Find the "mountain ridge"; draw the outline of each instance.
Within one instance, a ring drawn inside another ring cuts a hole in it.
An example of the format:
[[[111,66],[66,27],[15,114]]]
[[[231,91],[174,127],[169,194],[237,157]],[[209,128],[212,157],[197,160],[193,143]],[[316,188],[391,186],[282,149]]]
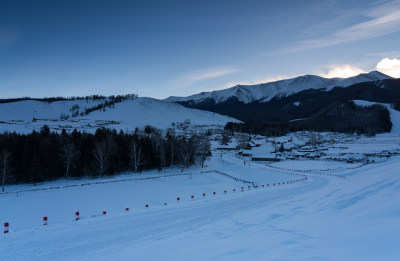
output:
[[[248,103],[240,102],[237,97],[230,97],[225,102],[216,103],[213,99],[208,98],[196,103],[192,101],[177,102],[187,107],[210,111],[229,116],[245,122],[281,123],[296,119],[306,118],[320,110],[324,107],[339,101],[352,100],[364,100],[373,102],[392,103],[400,101],[400,79],[388,79],[382,80],[357,83],[345,88],[340,87],[336,87],[329,90],[325,89],[308,89],[289,95],[280,97],[276,96],[268,101],[259,101]]]
[[[315,75],[304,75],[288,79],[252,85],[237,85],[226,89],[209,92],[203,92],[185,97],[170,96],[164,100],[175,102],[187,102],[198,103],[210,98],[216,103],[224,102],[233,97],[237,98],[239,102],[245,103],[245,104],[258,101],[267,102],[277,96],[287,96],[308,89],[323,89],[330,90],[336,87],[347,87],[357,83],[364,82],[388,79],[393,79],[393,78],[378,71],[370,71],[372,72],[360,74],[356,76],[347,78],[326,78]]]

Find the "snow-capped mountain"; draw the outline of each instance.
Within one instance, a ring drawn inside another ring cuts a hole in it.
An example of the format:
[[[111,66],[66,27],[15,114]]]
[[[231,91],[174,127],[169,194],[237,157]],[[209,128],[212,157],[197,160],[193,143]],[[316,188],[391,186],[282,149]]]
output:
[[[86,110],[103,104],[106,100],[102,99],[98,100],[68,100],[51,102],[34,100],[26,100],[14,102],[0,103],[0,132],[7,131],[15,131],[21,133],[28,133],[34,130],[39,130],[43,125],[47,125],[53,130],[59,131],[63,129],[70,130],[76,129],[82,131],[92,132],[101,127],[108,127],[113,129],[133,131],[136,127],[141,128],[147,125],[163,129],[171,127],[171,123],[183,122],[188,119],[192,125],[223,125],[230,121],[238,121],[230,117],[211,112],[188,108],[175,103],[150,98],[140,97],[133,99],[126,100],[103,108],[96,109],[87,114],[83,113]],[[74,112],[76,113],[75,117],[71,117]]]
[[[343,79],[342,79],[336,84],[328,88],[328,90],[333,88],[336,87],[346,87],[359,83],[364,82],[375,81],[379,80],[392,79],[393,78],[389,76],[378,71],[370,71],[372,72],[360,74],[356,76]]]
[[[391,77],[376,71],[371,72],[344,79],[340,78],[331,78],[331,79],[313,75],[309,75],[301,76],[289,79],[254,85],[238,85],[227,89],[210,92],[204,92],[186,97],[177,97],[171,96],[165,100],[176,102],[184,102],[191,101],[194,103],[198,103],[210,98],[216,103],[220,103],[226,101],[230,98],[237,98],[239,102],[248,103],[258,101],[267,102],[277,96],[284,97],[308,89],[324,89],[329,90],[335,87],[347,87],[356,83],[380,80],[391,79]]]

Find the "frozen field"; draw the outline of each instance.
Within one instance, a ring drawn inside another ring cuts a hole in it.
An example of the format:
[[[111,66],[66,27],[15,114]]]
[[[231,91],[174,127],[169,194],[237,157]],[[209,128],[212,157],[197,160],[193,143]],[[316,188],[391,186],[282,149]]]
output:
[[[399,260],[400,254],[397,244],[400,239],[400,206],[397,201],[400,196],[400,158],[391,157],[388,161],[347,170],[344,166],[332,173],[344,175],[346,179],[310,175],[306,181],[283,185],[283,181],[298,179],[303,177],[270,172],[264,164],[245,165],[231,154],[224,154],[222,158],[218,156],[207,162],[207,169],[190,169],[178,176],[162,177],[173,173],[150,172],[138,177],[161,177],[156,179],[122,181],[136,176],[126,175],[101,181],[121,181],[108,183],[29,192],[13,193],[0,195],[0,222],[10,222],[10,234],[0,237],[0,260]],[[247,190],[248,184],[212,171],[218,170],[233,177],[252,182],[260,187]],[[320,161],[312,169],[328,169],[334,167],[331,162]],[[313,160],[308,162],[286,167],[310,170]],[[32,186],[9,186],[8,191],[31,189]],[[42,187],[63,186],[66,182],[43,183]],[[49,226],[42,226],[42,216],[49,216]],[[81,221],[74,221],[74,211],[80,211]],[[76,184],[94,182],[99,180],[71,181]],[[272,186],[276,181],[282,185]],[[100,214],[105,209],[108,215]],[[124,211],[126,207],[130,208],[129,212]],[[269,183],[270,187],[261,187]],[[241,192],[242,185],[246,189]]]

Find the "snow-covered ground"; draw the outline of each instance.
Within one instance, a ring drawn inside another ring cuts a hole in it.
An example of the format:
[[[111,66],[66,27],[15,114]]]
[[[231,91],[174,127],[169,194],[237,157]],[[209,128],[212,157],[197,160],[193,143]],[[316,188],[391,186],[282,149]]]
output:
[[[358,163],[350,163],[334,161],[318,160],[293,160],[289,161],[284,161],[271,163],[270,165],[284,169],[308,170],[311,171],[324,171],[339,170],[355,168],[362,166],[362,164]]]
[[[8,131],[22,133],[29,133],[33,130],[39,130],[44,125],[48,125],[50,129],[59,132],[63,129],[70,131],[76,129],[79,131],[94,132],[97,128],[102,127],[126,131],[134,131],[136,127],[140,129],[147,125],[164,129],[171,127],[171,124],[184,121],[189,119],[192,125],[218,125],[223,127],[228,121],[239,122],[235,119],[215,113],[195,109],[187,108],[175,103],[150,98],[140,97],[132,100],[126,100],[120,103],[116,103],[114,107],[103,110],[95,110],[87,115],[72,117],[72,106],[79,107],[78,112],[84,112],[86,108],[91,108],[97,105],[104,103],[105,100],[85,101],[87,100],[73,100],[50,102],[34,101],[30,100],[6,103],[0,104],[0,132]],[[62,114],[70,116],[67,120],[60,119]]]
[[[291,172],[270,168],[261,163],[245,163],[231,152],[215,153],[205,169],[193,168],[181,173],[171,170],[164,172],[151,171],[140,175],[127,174],[109,179],[70,181],[74,184],[104,181],[109,183],[26,192],[12,193],[22,189],[32,189],[32,186],[9,186],[5,189],[11,193],[0,195],[0,222],[10,222],[10,233],[0,237],[0,260],[342,260],[400,260],[400,251],[398,244],[400,237],[400,206],[397,201],[400,196],[400,157],[392,157],[383,162],[354,168],[354,164],[336,163],[329,161],[287,161],[274,164],[288,169],[309,170],[319,170],[345,177],[307,175],[307,180],[287,184],[287,181],[302,179]],[[70,182],[59,181],[38,185],[44,188],[66,185]],[[244,181],[250,181],[259,188],[248,189]],[[42,216],[48,216],[50,225],[42,226]],[[74,222],[74,211],[80,211],[81,219]],[[153,179],[135,180],[127,179],[157,177]],[[100,214],[104,210],[108,211],[106,215]],[[173,173],[183,175],[169,176]]]

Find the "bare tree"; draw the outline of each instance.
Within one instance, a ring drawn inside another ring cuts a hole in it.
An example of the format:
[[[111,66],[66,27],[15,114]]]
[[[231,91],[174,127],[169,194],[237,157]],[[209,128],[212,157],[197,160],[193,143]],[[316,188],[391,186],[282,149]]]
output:
[[[1,160],[0,165],[2,168],[2,192],[4,192],[4,188],[7,176],[8,176],[9,170],[9,166],[10,154],[8,151],[4,150],[1,153]]]
[[[194,147],[192,142],[190,141],[192,140],[187,140],[183,138],[180,142],[179,157],[181,164],[182,168],[181,172],[183,172],[184,168],[188,168],[189,166],[194,153]]]
[[[134,140],[133,140],[129,147],[130,153],[131,165],[135,174],[136,173],[139,171],[140,166],[144,164],[145,162],[144,160],[144,156],[142,152],[142,147]]]
[[[109,145],[106,141],[102,141],[100,142],[96,141],[95,143],[95,147],[93,151],[93,155],[94,155],[96,161],[96,165],[98,172],[101,176],[103,176],[107,170],[109,166],[109,158],[111,151],[110,147],[109,149]]]
[[[175,139],[171,139],[169,140],[170,150],[170,157],[171,155],[170,161],[170,165],[173,166],[174,164],[174,160],[175,144]]]
[[[61,150],[61,158],[66,169],[65,172],[65,179],[68,179],[71,166],[76,160],[79,153],[76,149],[75,145],[74,144],[69,142],[65,142],[62,147]]]
[[[249,147],[249,138],[247,134],[237,134],[236,137],[237,143],[239,148],[242,149],[248,149]]]
[[[317,137],[316,133],[312,131],[312,132],[309,133],[309,142],[312,146],[316,146],[317,141]]]
[[[160,159],[160,164],[163,169],[166,167],[166,162],[167,148],[164,140],[160,137],[157,141],[156,146],[156,150]]]
[[[202,169],[204,166],[204,164],[207,158],[210,154],[210,146],[211,148],[210,142],[206,135],[200,135],[202,136],[197,136],[195,139],[194,146],[195,150],[195,154],[199,157]]]
[[[231,140],[231,139],[230,135],[226,132],[224,131],[222,135],[222,137],[220,143],[222,145],[228,145],[228,144]]]

